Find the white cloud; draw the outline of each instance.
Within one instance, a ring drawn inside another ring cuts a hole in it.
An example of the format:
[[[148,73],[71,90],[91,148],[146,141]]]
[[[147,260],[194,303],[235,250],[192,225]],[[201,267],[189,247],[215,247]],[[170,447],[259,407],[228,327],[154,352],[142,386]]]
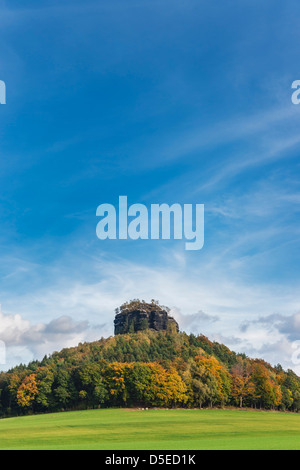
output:
[[[2,369],[5,370],[19,363],[26,363],[35,359],[40,359],[45,355],[50,354],[55,351],[67,347],[75,346],[80,342],[97,340],[106,332],[105,325],[95,325],[92,329],[87,321],[77,321],[66,315],[55,318],[48,323],[32,323],[18,314],[5,314],[0,311],[0,334],[2,350],[5,349],[5,364],[0,365]]]
[[[2,300],[4,311],[0,317],[0,339],[7,343],[7,360],[9,364],[28,361],[68,346],[76,346],[79,342],[96,340],[113,334],[114,309],[127,300],[138,298],[149,301],[153,298],[170,307],[174,316],[178,320],[180,329],[189,333],[204,334],[213,340],[222,342],[237,352],[245,352],[248,356],[262,357],[273,364],[280,362],[286,367],[293,368],[292,357],[292,342],[295,338],[290,335],[293,327],[297,326],[298,317],[293,316],[298,307],[295,297],[295,289],[281,286],[247,285],[230,277],[230,272],[225,276],[220,270],[185,267],[181,260],[166,261],[162,267],[151,268],[140,264],[119,261],[99,261],[94,268],[98,274],[98,281],[86,283],[74,280],[58,279],[47,287]],[[277,312],[275,328],[272,324],[272,316]],[[284,345],[283,349],[275,346],[277,344]],[[178,262],[181,269],[175,269]]]

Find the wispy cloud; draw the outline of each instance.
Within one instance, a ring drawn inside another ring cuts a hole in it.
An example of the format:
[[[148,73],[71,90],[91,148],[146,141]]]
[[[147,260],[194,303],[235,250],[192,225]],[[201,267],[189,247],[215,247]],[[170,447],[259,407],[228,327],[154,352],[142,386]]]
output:
[[[267,150],[258,148],[250,153],[246,152],[239,152],[238,156],[234,158],[230,158],[228,162],[224,164],[224,162],[218,165],[219,168],[215,170],[215,175],[197,189],[197,192],[212,188],[226,180],[227,184],[229,180],[246,171],[254,168],[263,166],[270,163],[281,159],[288,160],[288,158],[294,158],[298,156],[298,153],[291,154],[290,152],[294,150],[298,150],[300,142],[299,134],[294,136],[277,139],[273,138],[269,141]]]
[[[173,164],[176,159],[183,159],[192,154],[201,155],[206,150],[225,146],[230,143],[244,141],[249,138],[256,139],[259,137],[265,137],[269,132],[274,132],[274,128],[291,123],[293,128],[295,128],[295,122],[299,122],[299,114],[297,109],[290,104],[288,106],[265,110],[261,110],[252,116],[246,115],[235,116],[230,119],[220,121],[212,124],[208,127],[204,126],[202,122],[192,124],[193,129],[189,129],[185,131],[178,130],[172,135],[168,134],[167,143],[160,140],[158,148],[151,147],[153,154],[159,155],[159,160],[154,158],[144,161],[151,166],[155,166]],[[292,138],[289,143],[279,141],[276,146],[277,150],[284,149],[287,145],[291,146],[297,142],[295,136],[295,142]],[[260,155],[255,155],[258,161]]]

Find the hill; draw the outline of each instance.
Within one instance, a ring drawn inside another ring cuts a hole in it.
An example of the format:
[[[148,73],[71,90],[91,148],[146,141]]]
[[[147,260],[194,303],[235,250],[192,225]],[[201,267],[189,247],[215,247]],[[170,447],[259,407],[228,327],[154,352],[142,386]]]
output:
[[[20,365],[0,374],[0,412],[3,416],[105,407],[212,407],[228,405],[296,411],[300,411],[300,379],[292,370],[284,371],[280,365],[274,367],[262,360],[249,358],[231,351],[224,345],[214,342],[201,335],[197,337],[191,334],[162,331],[143,330],[136,333],[115,336],[89,343],[80,344],[76,347],[63,349],[40,361],[34,361],[26,365]]]

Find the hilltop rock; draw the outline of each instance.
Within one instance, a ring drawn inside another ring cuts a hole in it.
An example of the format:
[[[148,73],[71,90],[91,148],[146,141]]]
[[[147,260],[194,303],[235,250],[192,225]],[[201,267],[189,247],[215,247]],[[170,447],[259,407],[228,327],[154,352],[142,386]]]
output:
[[[179,328],[178,324],[174,318],[169,315],[167,308],[159,305],[158,302],[152,301],[152,303],[146,303],[143,301],[136,300],[123,304],[120,308],[116,310],[116,314],[114,322],[115,331],[115,335],[121,334],[132,333],[148,329],[157,331],[168,330],[166,331],[178,332]]]

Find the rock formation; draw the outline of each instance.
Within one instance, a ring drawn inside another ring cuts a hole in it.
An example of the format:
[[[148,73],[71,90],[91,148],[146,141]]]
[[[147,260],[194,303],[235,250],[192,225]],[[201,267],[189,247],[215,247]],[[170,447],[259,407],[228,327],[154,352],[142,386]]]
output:
[[[116,314],[114,322],[115,331],[115,335],[121,334],[132,333],[148,329],[158,331],[165,330],[173,332],[178,332],[179,328],[178,324],[173,317],[169,316],[168,308],[160,306],[158,302],[152,301],[150,304],[143,301],[135,300],[124,304],[118,309],[116,309]]]

